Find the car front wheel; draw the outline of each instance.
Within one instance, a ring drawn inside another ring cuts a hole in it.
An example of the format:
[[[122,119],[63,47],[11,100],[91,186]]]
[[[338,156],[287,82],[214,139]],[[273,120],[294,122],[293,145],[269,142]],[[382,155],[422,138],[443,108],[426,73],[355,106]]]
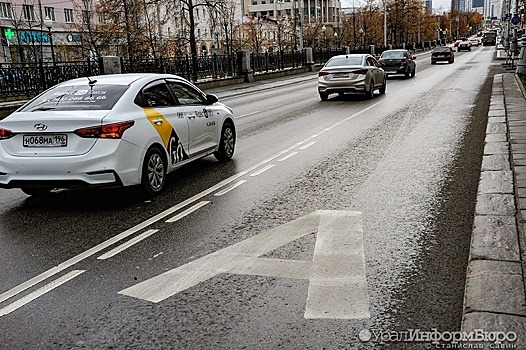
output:
[[[221,161],[225,161],[231,159],[234,153],[235,145],[235,130],[231,122],[226,121],[222,128],[220,141],[218,150],[214,154],[217,160]]]
[[[142,170],[142,179],[141,183],[144,194],[148,196],[154,196],[162,192],[165,186],[166,178],[166,163],[159,148],[153,147],[148,150],[144,159]]]

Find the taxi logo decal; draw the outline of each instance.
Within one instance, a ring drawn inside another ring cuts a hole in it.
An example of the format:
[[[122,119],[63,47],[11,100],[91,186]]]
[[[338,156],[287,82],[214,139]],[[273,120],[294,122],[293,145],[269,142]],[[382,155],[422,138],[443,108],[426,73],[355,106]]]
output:
[[[183,160],[188,159],[188,155],[184,148],[184,147],[171,124],[169,122],[165,117],[153,108],[145,108],[144,111],[147,118],[158,133],[162,140],[163,144],[167,151],[169,155],[171,164],[174,165],[179,162]]]

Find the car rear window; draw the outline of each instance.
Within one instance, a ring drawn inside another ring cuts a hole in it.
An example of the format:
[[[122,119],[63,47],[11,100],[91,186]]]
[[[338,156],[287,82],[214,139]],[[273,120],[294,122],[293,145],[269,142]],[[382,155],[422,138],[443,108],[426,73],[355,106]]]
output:
[[[126,85],[100,85],[94,84],[93,86],[87,85],[63,86],[59,86],[43,93],[21,109],[21,111],[27,112],[51,110],[60,110],[64,111],[73,110],[110,110],[129,87]]]
[[[359,56],[361,57],[338,57],[334,58],[327,62],[326,67],[342,66],[361,65],[362,63],[363,57]]]
[[[448,47],[439,47],[437,48],[436,48],[432,51],[435,52],[446,52],[452,50]]]
[[[381,57],[384,58],[403,58],[404,56],[404,52],[400,51],[392,51],[390,52],[386,52],[382,53]]]

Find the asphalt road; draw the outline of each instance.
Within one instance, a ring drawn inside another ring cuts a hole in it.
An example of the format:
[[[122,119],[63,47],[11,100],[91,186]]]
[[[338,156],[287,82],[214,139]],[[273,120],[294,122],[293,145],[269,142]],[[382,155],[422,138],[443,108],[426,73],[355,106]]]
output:
[[[428,344],[420,342],[395,342],[385,336],[411,329],[449,331],[459,330],[468,253],[493,72],[500,67],[492,62],[492,47],[457,54],[455,64],[429,65],[429,53],[419,55],[416,78],[390,77],[386,94],[369,100],[359,96],[335,96],[322,103],[317,95],[315,74],[295,77],[284,86],[282,81],[262,82],[254,86],[210,90],[235,110],[239,141],[233,161],[221,164],[209,157],[181,169],[171,176],[167,192],[151,201],[140,201],[132,190],[61,191],[44,198],[27,197],[20,190],[0,190],[0,323],[2,349],[66,348],[71,349],[239,349],[371,349],[375,348],[420,349]]]

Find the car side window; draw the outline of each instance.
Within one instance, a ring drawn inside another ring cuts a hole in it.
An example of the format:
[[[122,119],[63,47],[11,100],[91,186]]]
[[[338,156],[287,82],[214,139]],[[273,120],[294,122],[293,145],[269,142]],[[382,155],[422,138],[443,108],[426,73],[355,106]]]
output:
[[[367,65],[369,66],[373,66],[373,67],[377,66],[377,64],[376,60],[372,59],[374,58],[369,57],[368,59],[367,57]]]
[[[176,105],[172,95],[165,82],[164,81],[160,82],[157,82],[147,86],[142,90],[142,94],[140,93],[135,100],[135,102],[143,107],[163,107],[172,106]]]
[[[203,95],[192,87],[183,83],[175,81],[168,81],[168,85],[180,105],[201,105],[206,103],[206,100]]]

